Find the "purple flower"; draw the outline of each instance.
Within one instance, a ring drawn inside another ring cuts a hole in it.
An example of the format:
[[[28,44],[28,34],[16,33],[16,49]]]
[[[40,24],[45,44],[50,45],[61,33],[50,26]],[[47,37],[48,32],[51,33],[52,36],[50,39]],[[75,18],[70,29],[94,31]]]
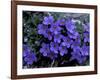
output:
[[[90,37],[89,32],[84,32],[83,34],[84,38],[84,42],[90,42]]]
[[[37,57],[36,56],[29,48],[29,46],[28,48],[25,44],[23,47],[23,54],[24,60],[28,65],[32,65],[34,61],[35,63],[37,61]]]
[[[23,45],[23,57],[27,57],[26,56],[30,51],[31,53],[31,51],[27,45]]]
[[[62,43],[59,47],[60,55],[63,56],[63,55],[68,53],[67,48],[66,46],[63,46]]]
[[[83,45],[81,48],[81,54],[84,56],[88,56],[89,54],[89,46]]]
[[[71,47],[73,50],[74,51],[76,52],[78,48],[79,51],[81,42],[80,38],[77,38],[74,42],[73,40]]]
[[[52,24],[50,30],[52,32],[55,34],[56,34],[60,33],[58,32],[61,31],[61,29],[58,23],[56,22]]]
[[[77,60],[79,64],[85,63],[84,62],[86,59],[86,57],[81,55],[80,50],[81,49],[77,49],[77,51],[72,52],[71,55],[72,55],[70,59],[70,61],[75,60]]]
[[[39,34],[43,34],[43,36],[48,28],[48,26],[41,24],[39,24],[38,27],[38,32]]]
[[[58,43],[52,42],[50,44],[50,50],[55,53],[57,54],[58,52],[59,47]]]
[[[54,42],[60,43],[62,38],[62,36],[59,32],[58,34],[54,35]]]
[[[38,33],[44,35],[44,37],[50,39],[48,40],[52,40],[52,32],[49,30],[48,26],[41,24],[39,24],[38,27]]]
[[[66,20],[64,19],[61,19],[57,20],[57,22],[60,26],[64,26],[66,22]]]
[[[40,50],[40,53],[44,56],[48,57],[53,60],[54,59],[57,57],[57,54],[56,54],[50,50],[50,45],[45,43],[42,43]]]
[[[63,46],[67,46],[68,49],[71,45],[73,41],[73,40],[68,37],[63,36],[63,40],[62,44]]]
[[[88,23],[84,24],[83,23],[84,29],[85,31],[89,32],[90,28],[90,24]]]
[[[52,40],[52,36],[53,38],[52,34],[53,35],[51,31],[49,29],[47,30],[46,31],[44,35],[44,37],[50,39],[48,40]]]
[[[50,55],[50,49],[49,44],[43,43],[42,43],[41,47],[43,48],[40,48],[40,53],[44,54],[42,55],[44,56],[48,56],[49,53]]]
[[[79,33],[75,30],[74,29],[72,33],[68,32],[67,33],[70,38],[75,39],[79,36]]]
[[[73,33],[74,29],[75,31],[76,26],[75,25],[75,21],[74,23],[72,19],[68,19],[66,22],[66,29],[71,33]]]
[[[53,16],[48,16],[44,17],[44,19],[43,24],[47,25],[51,25],[54,21],[54,20]]]

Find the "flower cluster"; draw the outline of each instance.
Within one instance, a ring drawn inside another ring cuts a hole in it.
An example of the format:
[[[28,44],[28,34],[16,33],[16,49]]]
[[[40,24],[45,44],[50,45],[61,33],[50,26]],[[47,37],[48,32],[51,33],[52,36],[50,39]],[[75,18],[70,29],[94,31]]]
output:
[[[53,67],[57,67],[72,66],[89,65],[90,41],[90,30],[89,19],[89,15],[84,13],[75,13],[71,14],[71,13],[47,12],[39,12],[27,11],[23,11],[23,68],[36,68]],[[80,15],[78,16],[74,16],[72,15]],[[83,16],[80,16],[81,15]]]
[[[59,19],[55,21],[53,17],[54,16],[46,16],[41,24],[38,25],[38,34],[42,35],[42,36],[48,40],[48,42],[42,42],[41,44],[40,53],[44,56],[48,57],[52,59],[56,59],[59,54],[61,55],[59,56],[64,56],[64,55],[69,53],[69,49],[71,49],[71,53],[70,51],[71,56],[70,61],[75,59],[76,60],[77,60],[79,64],[85,63],[83,62],[85,61],[87,56],[89,56],[89,40],[90,42],[89,37],[89,23],[86,23],[82,25],[83,29],[83,32],[82,33],[78,32],[75,20],[70,18],[68,19]]]
[[[37,57],[36,56],[27,45],[23,45],[23,54],[24,62],[28,65],[34,64],[32,63],[37,61]]]

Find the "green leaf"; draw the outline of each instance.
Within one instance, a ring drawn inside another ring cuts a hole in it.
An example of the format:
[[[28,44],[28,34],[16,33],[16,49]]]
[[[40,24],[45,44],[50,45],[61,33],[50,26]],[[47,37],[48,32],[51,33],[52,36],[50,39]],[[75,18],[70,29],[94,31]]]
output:
[[[83,33],[84,29],[82,25],[82,23],[76,23],[76,29],[79,33]]]
[[[36,25],[38,25],[40,21],[38,16],[36,16],[38,15],[34,16],[34,22],[33,22],[36,27],[38,26]]]

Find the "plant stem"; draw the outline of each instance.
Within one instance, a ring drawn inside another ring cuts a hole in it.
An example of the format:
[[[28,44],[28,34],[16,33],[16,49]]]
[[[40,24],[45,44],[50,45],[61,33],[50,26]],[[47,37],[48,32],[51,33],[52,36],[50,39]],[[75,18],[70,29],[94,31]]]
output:
[[[52,68],[55,62],[55,60],[53,60],[51,64],[51,66]]]

